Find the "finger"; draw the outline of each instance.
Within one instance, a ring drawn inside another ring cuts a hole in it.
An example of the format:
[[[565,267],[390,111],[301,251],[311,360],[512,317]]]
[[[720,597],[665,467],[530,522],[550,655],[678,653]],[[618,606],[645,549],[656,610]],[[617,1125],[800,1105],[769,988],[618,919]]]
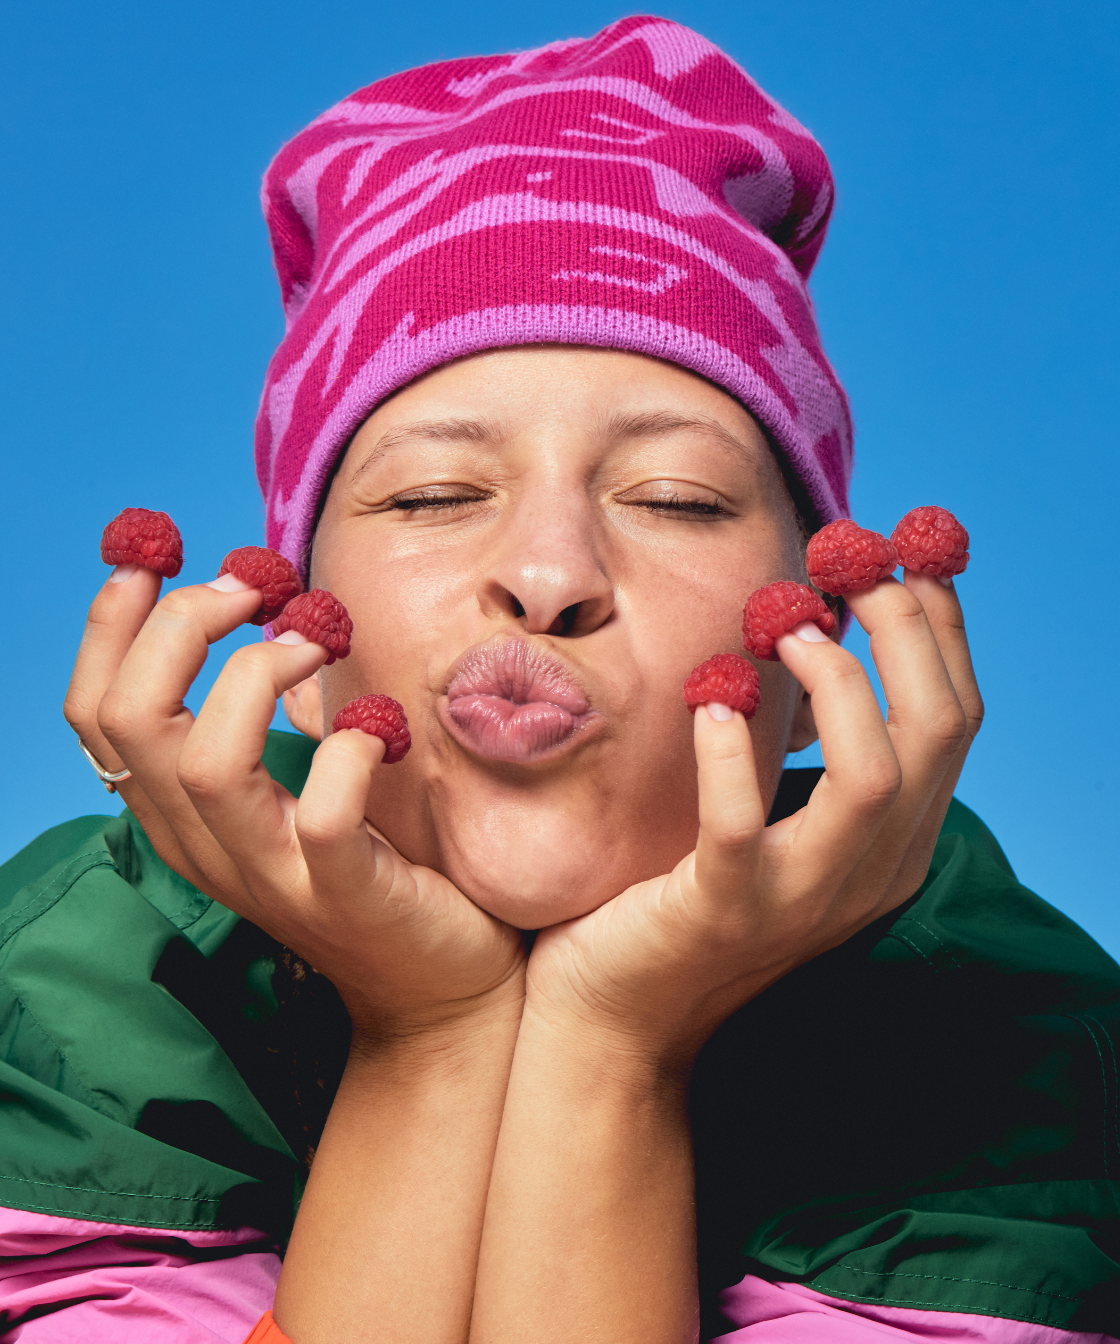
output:
[[[128,649],[113,680],[99,703],[98,720],[102,732],[135,775],[171,780],[175,764],[165,759],[168,740],[180,743],[194,721],[183,701],[206,659],[208,647],[240,625],[260,605],[256,591],[239,584],[240,591],[219,590],[208,585],[177,589],[163,598],[151,612]]]
[[[898,796],[901,785],[901,770],[868,677],[855,657],[822,634],[813,623],[807,621],[776,641],[778,656],[811,697],[825,769],[797,826],[770,828],[776,843],[784,843],[795,833],[797,862],[804,868],[803,881],[813,882],[828,874],[846,874],[874,842]]]
[[[904,578],[906,588],[920,601],[965,715],[969,743],[975,738],[983,722],[984,707],[971,656],[961,606],[952,580],[941,581],[930,576],[906,572]]]
[[[912,829],[924,816],[963,741],[966,730],[965,715],[925,611],[916,595],[894,579],[888,579],[865,591],[849,595],[852,612],[870,637],[871,652],[888,702],[887,726],[902,772],[902,788],[891,818],[892,826]]]
[[[209,643],[229,633],[260,605],[257,592],[224,575],[219,589],[208,586],[177,589],[163,598],[150,613],[126,653],[98,708],[98,726],[125,766],[132,771],[134,787],[146,796],[143,813],[137,815],[160,855],[186,878],[213,895],[218,894],[211,879],[216,875],[199,866],[200,855],[220,860],[212,841],[195,845],[203,826],[177,779],[178,754],[194,720],[182,701],[205,660]]]
[[[942,779],[915,833],[905,861],[901,864],[896,883],[904,899],[921,884],[971,745],[982,724],[984,707],[974,672],[959,601],[951,582],[944,584],[933,577],[906,573],[906,586],[921,600],[965,717],[965,734]]]
[[[125,768],[115,750],[101,732],[97,719],[98,706],[144,622],[157,602],[161,583],[159,575],[138,565],[116,567],[95,598],[90,608],[63,707],[64,716],[76,735],[109,771],[115,772]],[[130,782],[119,787],[127,800],[138,788]]]
[[[335,910],[360,902],[371,916],[370,902],[387,895],[398,861],[390,846],[371,836],[365,816],[373,777],[385,753],[385,741],[353,728],[330,734],[316,750],[309,776],[296,810],[295,828],[312,888],[327,899]]]
[[[294,862],[302,869],[291,820],[295,809],[290,796],[274,784],[261,760],[276,703],[282,692],[313,673],[325,660],[327,651],[292,631],[276,640],[240,649],[226,663],[177,754],[176,779],[198,822],[234,864],[247,888],[276,886],[276,874]],[[209,848],[195,827],[195,847]]]
[[[700,829],[696,847],[695,870],[698,894],[713,908],[729,905],[741,909],[744,892],[750,888],[757,867],[760,843],[766,817],[757,777],[752,741],[744,716],[721,705],[701,705],[694,715],[694,740],[698,772]]]

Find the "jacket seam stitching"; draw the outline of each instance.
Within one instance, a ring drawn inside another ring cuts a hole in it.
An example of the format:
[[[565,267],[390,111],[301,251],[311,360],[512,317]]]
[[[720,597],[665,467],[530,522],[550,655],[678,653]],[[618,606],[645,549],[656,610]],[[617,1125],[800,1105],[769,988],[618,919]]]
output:
[[[1084,1030],[1092,1042],[1097,1055],[1100,1067],[1103,1100],[1102,1113],[1102,1159],[1105,1178],[1110,1179],[1108,1148],[1108,1114],[1109,1094],[1108,1081],[1103,1054],[1096,1033],[1084,1016],[1069,1013],[1068,1017]]]
[[[1035,1314],[1028,1315],[1003,1308],[995,1309],[967,1302],[946,1301],[939,1299],[918,1299],[875,1296],[845,1291],[843,1299],[837,1296],[838,1290],[818,1287],[817,1291],[838,1301],[845,1300],[900,1307],[928,1307],[945,1311],[958,1310],[990,1316],[999,1319],[1013,1319],[1035,1324],[1048,1324],[1037,1320]],[[1039,1292],[1037,1296],[1049,1298],[1050,1294]],[[1019,1290],[1027,1293],[1032,1290]]]
[[[58,1057],[72,1074],[85,1096],[86,1103],[92,1109],[100,1114],[106,1114],[97,1102],[96,1094],[89,1088],[78,1069],[71,1061],[63,1048],[54,1035],[40,1020],[22,995],[13,989],[13,997],[51,1044],[57,1053]]]
[[[96,867],[117,868],[109,855],[96,853],[76,856],[56,878],[29,897],[25,903],[0,923],[0,947],[7,942],[29,924],[41,916],[63,897],[77,880],[86,872]],[[49,897],[38,910],[28,914],[28,909],[38,901],[42,902]],[[59,887],[57,894],[51,895],[54,887]],[[8,931],[4,931],[7,925],[15,925]]]
[[[923,1274],[898,1270],[882,1271],[869,1271],[840,1262],[834,1268],[871,1277],[904,1277],[938,1282],[969,1283],[984,1286],[992,1286],[1012,1291],[1077,1303],[1081,1299],[1058,1293],[1051,1293],[1041,1289],[1027,1288],[995,1281],[981,1280],[967,1277]]]
[[[96,1222],[101,1220],[92,1218],[88,1210],[59,1209],[54,1206],[38,1205],[29,1203],[19,1207],[31,1212],[42,1212],[50,1214],[70,1216],[89,1222]],[[213,1228],[211,1224],[194,1221],[167,1221],[151,1227],[152,1231],[173,1228],[195,1228],[199,1230],[223,1230],[218,1228]],[[248,1246],[256,1243],[244,1243]],[[112,1222],[105,1225],[112,1226]],[[134,1225],[140,1226],[138,1222]]]
[[[173,1195],[123,1191],[110,1191],[89,1187],[81,1187],[7,1175],[0,1175],[0,1182],[9,1181],[47,1188],[115,1197],[140,1198],[158,1200],[216,1204],[222,1203],[220,1198],[188,1195]]]
[[[1112,1036],[1107,1027],[1093,1014],[1085,1011],[1084,1018],[1094,1023],[1099,1029],[1105,1040],[1108,1044],[1112,1063],[1113,1085],[1113,1138],[1115,1150],[1120,1153],[1120,1071],[1118,1071],[1116,1052]],[[1106,1119],[1106,1143],[1107,1141],[1107,1117]]]

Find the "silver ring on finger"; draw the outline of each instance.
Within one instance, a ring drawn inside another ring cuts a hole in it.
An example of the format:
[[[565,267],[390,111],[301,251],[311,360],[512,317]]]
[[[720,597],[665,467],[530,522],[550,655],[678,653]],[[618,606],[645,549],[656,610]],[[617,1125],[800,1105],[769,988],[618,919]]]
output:
[[[118,784],[131,778],[131,772],[128,768],[115,772],[107,771],[79,737],[78,745],[82,753],[93,768],[95,773],[109,794],[116,793]]]

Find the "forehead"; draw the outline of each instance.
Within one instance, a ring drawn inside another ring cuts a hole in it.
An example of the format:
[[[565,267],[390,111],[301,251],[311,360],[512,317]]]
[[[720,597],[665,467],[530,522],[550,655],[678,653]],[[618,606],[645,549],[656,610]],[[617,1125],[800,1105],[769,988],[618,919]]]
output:
[[[594,440],[598,447],[702,437],[765,472],[773,466],[768,441],[752,416],[727,392],[693,373],[654,357],[585,347],[533,346],[487,352],[461,359],[424,375],[386,400],[367,419],[350,444],[346,474],[366,470],[399,448],[445,443],[497,450],[528,435],[539,441],[558,438]]]

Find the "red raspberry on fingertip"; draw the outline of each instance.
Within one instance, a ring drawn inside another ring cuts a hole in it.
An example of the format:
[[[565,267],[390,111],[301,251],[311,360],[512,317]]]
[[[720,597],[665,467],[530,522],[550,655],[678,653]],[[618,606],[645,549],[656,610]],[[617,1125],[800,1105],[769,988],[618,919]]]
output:
[[[370,735],[379,737],[385,742],[385,752],[381,763],[387,765],[399,762],[410,750],[411,738],[405,713],[399,702],[385,695],[371,694],[350,701],[335,715],[332,726],[335,733],[347,729],[356,729]]]
[[[894,529],[891,539],[897,550],[901,563],[906,570],[942,578],[950,578],[963,572],[969,561],[969,534],[951,512],[938,506],[920,506],[908,512]]]
[[[686,680],[683,688],[684,698],[690,713],[694,714],[699,704],[720,703],[740,712],[748,720],[755,714],[760,701],[760,681],[758,673],[752,664],[738,655],[723,653],[714,656],[695,668]]]
[[[101,540],[101,557],[104,563],[115,566],[132,564],[146,568],[166,578],[173,578],[180,572],[183,560],[183,547],[180,533],[167,513],[139,508],[126,508],[105,527]]]
[[[748,653],[761,660],[779,661],[774,641],[804,621],[813,621],[825,635],[830,635],[836,626],[836,618],[819,595],[808,586],[781,579],[753,592],[744,607],[743,626],[744,645]]]
[[[262,626],[275,619],[291,599],[303,592],[303,581],[293,565],[283,556],[271,548],[248,546],[233,550],[223,559],[217,578],[228,573],[262,592],[262,604],[256,615],[250,618],[250,623]]]
[[[898,565],[898,557],[894,544],[881,534],[861,527],[850,519],[839,519],[827,525],[815,534],[808,543],[806,561],[809,578],[817,588],[832,595],[842,595],[867,589],[891,574]]]
[[[326,590],[312,589],[293,598],[272,622],[272,634],[276,637],[288,630],[294,630],[328,650],[327,666],[347,657],[351,651],[350,638],[353,631],[353,623],[344,606]]]

